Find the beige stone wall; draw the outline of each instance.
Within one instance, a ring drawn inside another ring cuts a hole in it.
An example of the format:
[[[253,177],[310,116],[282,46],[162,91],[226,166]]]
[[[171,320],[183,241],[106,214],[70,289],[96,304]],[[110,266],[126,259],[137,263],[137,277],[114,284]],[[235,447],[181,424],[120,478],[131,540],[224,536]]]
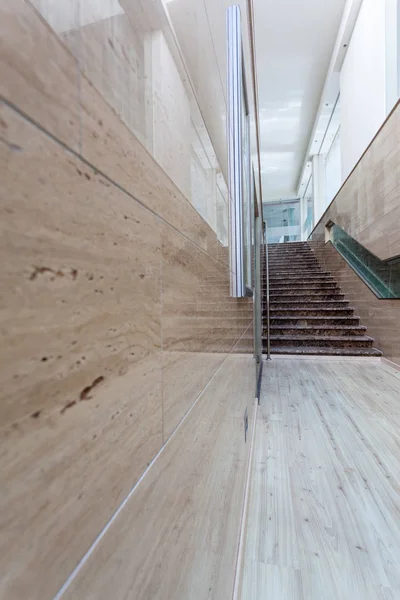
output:
[[[169,443],[122,512],[109,533],[87,563],[88,571],[74,598],[110,599],[110,584],[115,597],[164,598],[164,584],[173,598],[188,599],[187,591],[197,584],[198,598],[208,597],[209,586],[216,584],[216,598],[230,597],[234,573],[248,448],[244,443],[243,414],[247,406],[251,423],[255,378],[252,356],[242,357],[232,353],[252,351],[252,301],[230,299],[228,252],[207,222],[200,216],[175,180],[148,151],[150,126],[146,118],[146,91],[136,81],[142,77],[139,46],[124,43],[129,28],[119,4],[109,0],[107,23],[85,13],[81,29],[73,29],[77,2],[61,3],[67,12],[52,19],[45,1],[2,0],[0,7],[2,49],[0,66],[1,104],[1,207],[0,408],[1,415],[0,528],[4,536],[0,549],[0,598],[42,600],[53,599],[165,443]],[[220,541],[204,562],[205,546],[216,535]],[[121,547],[128,553],[121,558],[114,556],[115,534]],[[225,559],[220,562],[221,542]],[[129,553],[135,544],[135,558]]]
[[[382,351],[387,359],[400,364],[400,300],[390,300],[378,299],[342,258],[330,243],[326,243],[325,226],[329,221],[333,221],[373,253],[383,260],[400,255],[400,104],[398,104],[381,129],[317,225],[312,235],[312,246],[323,264],[332,272],[364,325],[368,326],[368,334],[375,338],[375,346]]]
[[[329,218],[382,260],[388,259],[400,255],[400,104],[398,103],[393,111],[346,181],[321,219],[320,225],[325,225]]]

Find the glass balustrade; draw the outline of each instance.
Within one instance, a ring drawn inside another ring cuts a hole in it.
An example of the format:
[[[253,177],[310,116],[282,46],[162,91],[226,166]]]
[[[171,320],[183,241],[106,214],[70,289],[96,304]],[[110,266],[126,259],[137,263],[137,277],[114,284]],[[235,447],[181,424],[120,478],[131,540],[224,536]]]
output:
[[[394,259],[383,261],[373,254],[337,225],[333,224],[329,227],[330,235],[330,240],[336,249],[356,272],[379,298],[400,298],[400,257]]]

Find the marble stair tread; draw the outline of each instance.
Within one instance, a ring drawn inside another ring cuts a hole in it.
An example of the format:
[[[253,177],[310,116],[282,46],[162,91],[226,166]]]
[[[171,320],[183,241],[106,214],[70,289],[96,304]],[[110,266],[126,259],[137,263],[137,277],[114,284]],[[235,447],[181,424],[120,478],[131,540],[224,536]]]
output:
[[[294,336],[274,335],[270,335],[271,345],[278,346],[306,346],[339,347],[372,347],[374,340],[367,336],[340,336],[320,335]]]
[[[286,285],[281,282],[277,283],[271,281],[269,288],[277,292],[287,293],[287,291],[292,289],[299,290],[320,290],[339,289],[335,282],[328,282],[306,283],[297,283],[295,286],[291,283],[287,283]]]
[[[305,335],[295,336],[299,340],[323,339],[327,336],[323,335],[320,336],[312,334]],[[341,341],[348,341],[354,338],[351,336],[343,336],[339,335],[330,337],[334,340]],[[294,337],[290,335],[271,335],[271,340],[276,339],[289,340]],[[358,335],[357,337],[357,341],[374,342],[373,338],[369,336],[361,336],[361,340]]]
[[[270,304],[281,304],[286,303],[298,305],[298,303],[305,303],[309,302],[314,304],[317,303],[336,302],[346,301],[344,295],[336,294],[303,294],[281,295],[270,295]]]
[[[304,282],[296,284],[295,289],[303,290],[304,289],[327,289],[338,288],[336,282],[332,281],[327,282]],[[288,289],[294,288],[293,283],[275,282],[270,282],[269,288],[274,290],[278,292],[284,292]]]
[[[310,263],[314,263],[318,262],[317,258],[314,256],[300,256],[296,255],[292,256],[285,256],[269,255],[268,260],[269,264],[275,263],[279,263],[280,264],[285,262],[288,260],[292,260],[295,262],[303,262],[308,264]]]
[[[282,269],[280,268],[286,269],[291,266],[302,267],[306,269],[310,269],[317,268],[321,270],[322,268],[318,261],[297,261],[290,259],[278,262],[273,262],[269,261],[267,266],[271,269]]]
[[[326,291],[328,292],[333,289],[341,290],[336,284],[331,284],[328,286],[318,284],[310,285],[299,286],[291,284],[281,287],[281,285],[274,284],[270,282],[269,287],[269,292],[275,292],[277,291],[283,293],[287,293],[291,290],[298,290],[301,294],[303,291],[312,290]],[[262,291],[265,292],[267,288],[266,284],[262,287]]]
[[[290,255],[283,256],[273,255],[272,254],[268,256],[268,264],[270,264],[276,262],[280,262],[278,263],[284,262],[290,260],[294,260],[297,262],[308,262],[312,261],[314,262],[318,262],[318,259],[314,256],[300,256],[294,255],[290,256]],[[261,261],[264,265],[266,261],[264,259]]]
[[[285,316],[301,318],[307,318],[311,316],[321,316],[322,313],[328,317],[332,316],[336,316],[339,314],[343,317],[352,316],[354,309],[350,307],[339,308],[335,307],[331,307],[323,309],[301,308],[292,309],[288,308],[276,308],[270,307],[270,315],[273,319],[276,316]],[[266,318],[266,311],[263,312],[263,317]]]
[[[310,316],[306,317],[298,316],[275,316],[270,319],[270,327],[290,326],[294,326],[298,325],[307,327],[309,324],[318,328],[327,325],[337,326],[341,325],[353,327],[358,325],[360,321],[360,317],[356,316],[321,316]]]
[[[355,335],[357,336],[365,334],[367,328],[359,325],[351,326],[346,325],[334,326],[333,325],[317,326],[309,325],[311,326],[290,326],[270,325],[270,335],[288,335],[292,336],[312,334],[320,336],[337,334],[339,335],[350,336]]]
[[[297,262],[318,262],[318,259],[313,255],[301,255],[297,254],[289,255],[283,255],[271,254],[267,257],[269,262],[283,262],[287,260],[293,260]]]
[[[293,276],[299,277],[300,272],[302,277],[307,276],[307,278],[313,279],[316,277],[324,278],[327,277],[333,277],[331,273],[322,269],[317,265],[312,267],[306,268],[300,268],[291,264],[287,264],[286,267],[281,269],[269,266],[268,272],[269,278],[281,278],[291,272],[293,273]],[[261,272],[264,274],[264,271]]]
[[[304,282],[303,284],[303,279],[300,277],[298,281],[294,280],[276,281],[269,281],[269,290],[272,287],[277,288],[277,287],[289,289],[298,289],[299,286],[305,287],[309,287],[313,288],[318,287],[322,284],[322,286],[325,282],[318,281],[310,283]],[[336,282],[328,282],[330,286],[334,285],[340,289]],[[266,281],[263,286],[266,288]]]
[[[317,308],[319,309],[335,307],[344,307],[348,305],[348,300],[339,300],[311,301],[305,300],[307,301],[296,301],[292,300],[288,301],[284,300],[280,300],[278,301],[270,301],[271,308],[284,308],[288,309],[292,307],[295,308],[307,308],[307,307],[316,309]]]
[[[297,277],[307,275],[316,275],[316,274],[320,275],[325,274],[320,268],[300,270],[301,269],[294,269],[293,267],[289,267],[285,270],[281,269],[276,271],[270,269],[269,273],[270,277],[278,276],[288,276],[292,275]]]
[[[273,264],[275,263],[280,264],[288,261],[289,260],[296,262],[313,263],[317,263],[318,261],[316,257],[312,256],[278,256],[270,255],[268,258],[268,264]]]
[[[329,270],[324,270],[313,251],[307,242],[268,245],[268,254],[262,263],[263,327],[263,344],[264,352],[267,343],[265,335],[267,312],[265,307],[267,290],[266,275],[268,268],[270,313],[270,334],[271,352],[281,354],[294,354],[352,356],[380,356],[381,352],[373,348],[374,339],[367,335],[367,329],[360,324],[360,317],[354,315],[354,311]]]
[[[271,354],[280,355],[319,355],[354,356],[360,357],[364,356],[368,357],[372,356],[381,357],[383,353],[375,348],[340,348],[318,347],[297,347],[293,346],[279,347],[271,346],[270,350]],[[266,353],[266,346],[263,345],[263,353]]]
[[[325,284],[338,285],[332,278],[324,278],[318,277],[311,279],[306,279],[299,277],[295,279],[275,278],[277,277],[269,279],[270,286],[281,287],[293,287],[294,285],[299,286],[316,286]]]
[[[339,298],[344,298],[344,294],[340,292],[338,288],[320,289],[300,289],[298,288],[290,290],[284,290],[284,291],[272,289],[270,287],[270,300],[272,296],[273,297],[285,299],[302,298],[307,298],[309,297],[317,299],[321,297],[328,298],[335,297]]]

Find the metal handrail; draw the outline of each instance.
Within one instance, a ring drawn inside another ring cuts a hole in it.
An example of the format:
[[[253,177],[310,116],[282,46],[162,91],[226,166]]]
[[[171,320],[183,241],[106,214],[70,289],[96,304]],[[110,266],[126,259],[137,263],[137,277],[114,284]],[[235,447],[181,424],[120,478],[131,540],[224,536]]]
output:
[[[270,311],[269,288],[269,276],[268,253],[268,247],[267,234],[265,230],[265,259],[266,263],[265,266],[266,288],[266,301],[267,323],[267,360],[270,360]]]

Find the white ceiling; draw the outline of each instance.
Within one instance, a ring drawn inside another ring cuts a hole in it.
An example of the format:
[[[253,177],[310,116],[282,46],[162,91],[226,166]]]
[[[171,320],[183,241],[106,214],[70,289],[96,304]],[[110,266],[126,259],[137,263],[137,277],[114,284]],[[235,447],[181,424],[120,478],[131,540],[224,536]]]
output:
[[[295,197],[301,172],[333,49],[346,0],[254,0],[255,31],[259,96],[262,181],[264,201]]]

